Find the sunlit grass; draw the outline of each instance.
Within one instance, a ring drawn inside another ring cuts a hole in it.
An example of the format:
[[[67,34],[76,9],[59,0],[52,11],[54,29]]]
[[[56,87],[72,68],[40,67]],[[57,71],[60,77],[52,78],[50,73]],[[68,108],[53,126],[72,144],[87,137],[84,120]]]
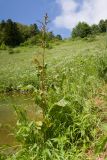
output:
[[[18,50],[18,53],[10,54],[9,55],[8,50],[2,51],[0,51],[0,91],[4,91],[7,89],[5,88],[13,87],[13,89],[16,89],[18,85],[30,84],[28,83],[32,84],[35,80],[35,66],[32,61],[33,61],[34,56],[40,54],[40,48],[39,48],[35,46],[31,46],[27,47],[19,47],[13,50]],[[72,60],[73,58],[74,57],[81,54],[82,55],[100,55],[104,53],[105,51],[105,36],[101,35],[103,36],[99,35],[101,36],[97,36],[96,40],[91,42],[90,42],[83,40],[77,40],[75,41],[67,40],[58,45],[54,45],[53,49],[50,49],[46,51],[46,61],[48,65],[48,70],[54,70],[55,67],[62,66]]]
[[[101,35],[93,39],[84,40],[79,39],[74,41],[70,40],[65,41],[49,50],[46,50],[46,63],[48,64],[47,69],[46,82],[47,90],[46,95],[47,99],[46,106],[45,118],[39,122],[40,126],[39,127],[35,121],[29,121],[25,112],[21,109],[15,106],[15,109],[19,117],[19,120],[17,124],[17,129],[16,136],[22,147],[19,152],[13,156],[11,154],[9,160],[15,160],[13,159],[20,160],[32,159],[45,160],[89,160],[88,151],[92,150],[95,155],[95,148],[97,154],[102,150],[104,150],[104,146],[106,141],[106,136],[104,131],[102,130],[101,123],[102,118],[100,114],[101,110],[101,105],[96,105],[96,99],[98,100],[97,104],[100,98],[104,98],[100,90],[106,84],[107,80],[107,58],[105,44],[105,35]],[[40,48],[34,46],[30,47],[21,47],[17,48],[19,52],[18,53],[10,54],[6,51],[1,53],[2,60],[0,66],[1,64],[1,75],[0,79],[1,91],[18,90],[18,89],[26,91],[33,89],[35,96],[35,101],[37,106],[41,107],[41,98],[38,93],[39,88],[38,77],[38,73],[36,70],[35,64],[33,64],[33,60],[34,56],[40,58]],[[102,146],[100,148],[99,142]]]

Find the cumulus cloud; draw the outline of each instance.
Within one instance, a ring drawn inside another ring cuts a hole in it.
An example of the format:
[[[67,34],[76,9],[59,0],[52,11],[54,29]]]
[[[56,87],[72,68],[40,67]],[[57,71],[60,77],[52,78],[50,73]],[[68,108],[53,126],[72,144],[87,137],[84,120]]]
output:
[[[56,0],[56,2],[61,8],[61,14],[54,19],[54,23],[57,28],[65,28],[70,30],[80,21],[84,21],[88,23],[88,24],[92,24],[97,23],[102,19],[106,19],[107,17],[107,0],[83,0],[79,1],[73,0]]]

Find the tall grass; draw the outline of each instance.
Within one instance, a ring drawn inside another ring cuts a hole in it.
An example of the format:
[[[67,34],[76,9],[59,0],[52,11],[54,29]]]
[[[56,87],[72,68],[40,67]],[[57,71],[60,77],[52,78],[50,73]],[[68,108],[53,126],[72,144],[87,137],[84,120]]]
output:
[[[62,54],[63,60],[53,66],[48,66],[50,67],[47,71],[47,77],[44,72],[45,65],[44,60],[45,46],[43,45],[43,59],[42,68],[39,64],[34,75],[34,85],[31,78],[27,75],[24,82],[27,87],[31,89],[28,85],[32,85],[34,87],[33,90],[36,95],[35,98],[35,108],[38,106],[42,108],[45,115],[44,118],[39,121],[33,120],[35,121],[31,121],[27,116],[26,111],[19,108],[15,106],[15,110],[18,116],[16,131],[16,138],[18,141],[18,145],[17,149],[13,155],[13,151],[7,156],[1,156],[1,159],[10,160],[74,160],[87,160],[91,158],[87,156],[88,150],[94,150],[100,137],[104,134],[101,128],[101,118],[99,112],[99,108],[95,105],[94,101],[95,97],[99,95],[98,89],[105,84],[107,71],[106,69],[107,65],[107,57],[105,53],[99,54],[89,54],[88,52],[91,48],[81,48],[81,53],[72,55],[72,59],[69,55],[69,44],[66,49],[67,56]],[[53,65],[57,61],[52,59]],[[44,96],[46,96],[46,104],[44,101]],[[77,42],[72,42],[77,46]],[[102,142],[104,145],[106,138]],[[105,147],[102,144],[102,149]],[[28,83],[30,79],[32,82]],[[64,45],[62,51],[62,53],[64,49]],[[45,103],[45,111],[44,109],[44,105]],[[75,47],[73,49],[75,52]]]
[[[54,71],[53,76],[48,76],[47,83],[48,90],[47,95],[47,99],[48,99],[46,108],[45,117],[44,119],[38,122],[34,121],[30,121],[25,112],[16,107],[16,111],[19,117],[18,123],[17,124],[17,128],[16,137],[20,145],[18,152],[6,160],[10,159],[25,160],[30,159],[39,160],[64,160],[62,159],[71,160],[85,160],[90,158],[86,156],[87,150],[95,148],[98,140],[103,133],[101,129],[101,117],[99,117],[99,110],[92,101],[96,96],[97,92],[98,88],[102,86],[104,82],[103,82],[102,78],[101,73],[103,73],[103,67],[105,67],[106,63],[105,59],[107,55],[100,56],[80,55],[73,58],[70,62],[65,64],[63,67],[59,66]],[[36,101],[41,99],[39,95],[36,95]],[[36,103],[35,107],[40,104]]]
[[[26,87],[27,85],[31,85],[37,88],[38,86],[37,70],[36,72],[35,70],[35,66],[32,62],[33,57],[36,55],[38,55],[41,50],[39,47],[33,46],[31,47],[33,48],[27,47],[19,47],[15,49],[14,50],[15,54],[13,54],[12,55],[8,53],[8,50],[2,51],[0,51],[0,92],[17,91],[21,91],[21,90],[26,92],[27,88]],[[54,72],[55,69],[53,68],[58,68],[58,66],[63,68],[63,64],[67,63],[77,55],[85,55],[83,54],[92,55],[96,55],[96,57],[100,55],[103,56],[103,52],[105,52],[105,36],[99,35],[96,40],[92,42],[82,41],[83,40],[71,41],[67,41],[61,42],[63,43],[58,46],[53,46],[55,47],[51,50],[47,50],[46,48],[46,54],[45,56],[46,62],[48,65],[47,72]],[[16,54],[16,50],[18,50],[19,53]]]

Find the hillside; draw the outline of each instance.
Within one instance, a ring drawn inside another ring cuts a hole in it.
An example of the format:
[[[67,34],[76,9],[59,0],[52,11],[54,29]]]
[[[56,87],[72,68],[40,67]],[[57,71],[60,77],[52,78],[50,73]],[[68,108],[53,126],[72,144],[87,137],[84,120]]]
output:
[[[17,89],[17,87],[21,85],[24,86],[28,84],[32,84],[31,85],[35,83],[35,72],[36,68],[34,63],[33,62],[34,57],[37,56],[40,60],[41,49],[35,46],[30,46],[26,47],[18,47],[12,50],[12,52],[11,54],[11,50],[0,50],[0,91],[5,91]],[[72,58],[78,55],[84,56],[88,55],[99,56],[106,52],[106,43],[107,38],[106,38],[103,33],[102,35],[98,36],[95,38],[89,38],[87,41],[86,39],[80,40],[82,39],[73,41],[71,40],[66,40],[62,42],[61,41],[58,45],[54,45],[52,49],[50,49],[46,50],[46,54],[45,56],[46,62],[48,65],[48,70],[53,70],[58,67],[60,68],[68,63],[74,59]]]
[[[107,137],[107,120],[106,116],[107,110],[107,51],[106,44],[107,46],[107,39],[106,35],[102,34],[95,37],[91,37],[82,39],[70,40],[64,40],[58,44],[54,44],[51,49],[46,49],[45,60],[46,58],[46,77],[45,81],[46,87],[46,93],[39,88],[40,83],[40,73],[37,69],[37,66],[34,62],[34,56],[41,64],[41,49],[35,46],[20,47],[6,50],[0,52],[0,92],[9,92],[28,93],[32,93],[35,97],[35,108],[40,107],[42,108],[45,114],[44,118],[38,122],[37,120],[32,121],[26,116],[26,112],[20,109],[20,107],[15,106],[15,110],[19,117],[16,134],[17,139],[20,144],[16,151],[17,153],[13,155],[12,153],[1,159],[14,160],[28,160],[32,159],[43,160],[97,160],[106,158],[107,148],[106,149]],[[46,104],[44,109],[43,107],[43,102],[40,97],[45,96]]]

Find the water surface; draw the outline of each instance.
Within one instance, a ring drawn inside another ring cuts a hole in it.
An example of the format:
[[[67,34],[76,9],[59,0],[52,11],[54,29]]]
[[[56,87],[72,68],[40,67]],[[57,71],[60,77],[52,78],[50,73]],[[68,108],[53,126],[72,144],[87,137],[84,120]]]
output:
[[[34,96],[28,95],[20,95],[16,94],[14,95],[0,95],[0,145],[4,145],[8,144],[9,145],[14,145],[12,144],[16,143],[14,136],[12,134],[17,120],[15,111],[13,106],[15,105],[19,107],[24,107],[28,112],[30,118],[31,116],[31,119],[35,119],[33,118],[37,117],[37,114],[34,115],[34,111],[36,107],[35,106],[34,100]]]

